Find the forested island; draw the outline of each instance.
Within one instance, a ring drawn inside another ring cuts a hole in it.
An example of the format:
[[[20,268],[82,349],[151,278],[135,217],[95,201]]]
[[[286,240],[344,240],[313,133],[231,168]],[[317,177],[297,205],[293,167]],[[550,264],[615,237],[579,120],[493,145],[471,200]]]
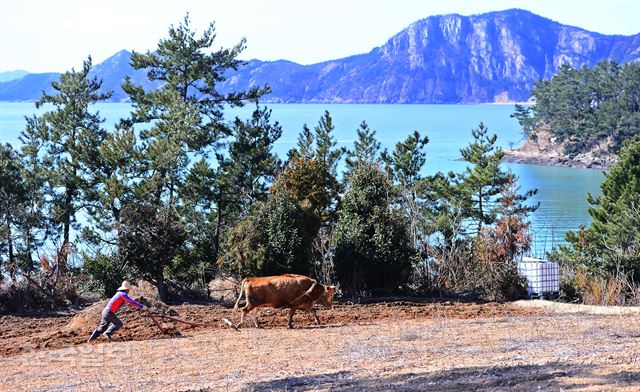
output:
[[[618,64],[612,61],[604,61],[593,67],[575,68],[564,64],[558,73],[550,79],[538,82],[532,92],[533,105],[529,106],[517,105],[513,117],[517,118],[523,128],[526,140],[523,146],[518,149],[506,152],[506,159],[517,162],[584,167],[607,168],[614,164],[624,143],[640,134],[640,64],[636,63]]]

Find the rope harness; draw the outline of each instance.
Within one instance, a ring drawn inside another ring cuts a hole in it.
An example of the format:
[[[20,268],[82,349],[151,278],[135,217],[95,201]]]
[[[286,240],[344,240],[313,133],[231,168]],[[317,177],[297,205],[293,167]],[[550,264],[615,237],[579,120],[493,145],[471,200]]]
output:
[[[144,314],[140,317],[150,318],[153,322],[156,327],[166,334],[167,332],[158,322],[156,319],[162,318],[194,326],[209,327],[218,327],[220,324],[206,323],[202,323],[192,322],[174,317],[166,315],[160,314]],[[221,320],[227,325],[237,330],[237,328],[228,320],[225,318]]]
[[[162,333],[167,334],[167,330],[158,323],[157,319],[167,319],[172,321],[186,324],[194,326],[207,327],[218,327],[220,324],[206,323],[201,323],[193,322],[162,314],[151,314],[141,314],[141,317],[150,318],[154,324]],[[314,279],[313,282],[309,289],[289,304],[289,306],[294,306],[301,298],[308,297],[312,302],[314,299],[311,295],[312,292],[318,284]],[[228,326],[237,330],[239,330],[232,322],[225,318],[221,320]],[[323,285],[323,294],[325,290],[326,290]]]
[[[313,280],[311,287],[300,296],[294,300],[295,301],[290,302],[289,306],[293,306],[295,304],[301,299],[306,296],[307,297],[312,301],[314,301],[314,299],[311,295],[311,293],[313,290],[317,285],[317,281]],[[323,294],[324,292],[324,286],[323,288]]]

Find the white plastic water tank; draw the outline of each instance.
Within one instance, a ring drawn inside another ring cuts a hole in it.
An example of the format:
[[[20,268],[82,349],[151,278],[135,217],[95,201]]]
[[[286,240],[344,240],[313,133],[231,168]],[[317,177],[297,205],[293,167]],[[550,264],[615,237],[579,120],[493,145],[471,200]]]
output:
[[[546,294],[559,292],[559,267],[557,262],[550,261],[529,257],[523,257],[521,262],[518,263],[518,273],[527,279],[527,292],[529,296],[543,296]]]

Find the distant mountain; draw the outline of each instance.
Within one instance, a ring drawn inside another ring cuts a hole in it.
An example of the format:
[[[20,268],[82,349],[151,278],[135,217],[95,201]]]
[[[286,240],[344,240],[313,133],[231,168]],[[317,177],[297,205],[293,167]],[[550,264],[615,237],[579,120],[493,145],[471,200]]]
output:
[[[451,15],[432,16],[415,22],[391,38],[383,45],[367,53],[305,66],[284,60],[268,62],[252,60],[238,71],[228,75],[229,79],[219,87],[222,91],[241,90],[249,86],[269,84],[273,90],[264,102],[401,103],[473,103],[526,101],[535,82],[552,76],[563,63],[579,66],[591,66],[602,60],[611,59],[621,63],[640,60],[640,34],[629,36],[599,34],[576,27],[567,26],[523,10],[513,9],[471,16]],[[115,91],[112,101],[121,101],[127,98],[119,87],[125,75],[131,75],[136,82],[148,86],[144,72],[132,70],[129,64],[130,52],[121,51],[94,68],[93,73],[104,80],[104,87]],[[46,88],[53,74],[31,74],[19,79],[0,84],[0,101],[33,100]]]
[[[252,61],[226,83],[226,88],[269,83],[273,92],[266,100],[276,102],[449,103],[480,103],[502,101],[526,101],[535,82],[552,76],[563,63],[591,66],[604,59],[611,59],[621,63],[640,59],[640,34],[632,36],[608,36],[561,24],[526,11],[515,9],[472,16],[450,15],[434,16],[415,22],[377,48],[368,53],[306,66],[285,62],[270,62]]]
[[[148,80],[146,75],[146,71],[133,69],[130,64],[131,52],[122,50],[104,61],[94,66],[90,73],[91,77],[95,76],[103,80],[103,91],[114,91],[110,101],[119,102],[127,101],[128,97],[120,87],[126,76],[130,76],[133,82],[138,85],[142,85],[146,88],[159,85],[159,83],[155,83],[151,84]]]
[[[0,72],[0,83],[9,81],[17,79],[28,74],[29,72],[21,70],[13,70],[15,71]]]
[[[0,101],[33,101],[41,97],[43,91],[50,92],[52,91],[51,83],[59,78],[60,74],[58,73],[42,73],[38,74],[28,74],[20,78],[9,81],[4,83],[0,83]]]
[[[130,66],[131,52],[125,50],[121,50],[101,63],[94,65],[90,73],[90,77],[95,76],[103,81],[102,91],[114,91],[110,101],[115,102],[127,101],[128,97],[121,88],[121,85],[124,80],[125,76],[129,75],[134,83],[145,86],[147,88],[158,85],[158,83],[152,83],[147,80],[145,71],[135,70]],[[58,80],[61,73],[42,73],[40,74],[28,74],[22,77],[12,80],[8,82],[0,83],[0,101],[35,101],[41,97],[43,91],[49,93],[53,92],[51,82]]]

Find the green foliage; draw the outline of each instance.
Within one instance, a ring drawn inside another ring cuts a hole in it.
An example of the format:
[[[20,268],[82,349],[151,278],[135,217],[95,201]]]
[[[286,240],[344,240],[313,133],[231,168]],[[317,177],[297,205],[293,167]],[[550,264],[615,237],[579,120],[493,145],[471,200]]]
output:
[[[77,218],[83,215],[83,272],[90,274],[93,288],[110,295],[123,278],[143,278],[157,285],[161,298],[167,299],[167,285],[201,286],[221,270],[238,276],[301,273],[326,281],[336,278],[346,292],[354,294],[468,288],[459,281],[477,276],[480,239],[498,248],[483,248],[486,272],[500,294],[510,287],[512,269],[501,269],[526,247],[520,242],[525,215],[533,209],[524,205],[530,194],[507,193],[505,184],[515,184],[516,178],[500,170],[501,151],[482,123],[473,133],[475,142],[461,151],[470,168],[466,172],[423,176],[428,138],[415,131],[389,151],[380,152],[380,143],[363,120],[352,152],[338,146],[333,120],[326,110],[313,130],[304,125],[294,148],[283,165],[271,149],[283,133],[279,123],[271,121],[271,111],[257,104],[266,87],[222,94],[216,87],[244,62],[236,59],[244,47],[244,40],[230,49],[213,50],[215,31],[213,23],[199,36],[192,30],[188,16],[152,51],[132,55],[132,68],[146,71],[153,88],[147,90],[126,80],[123,87],[131,99],[134,111],[110,132],[104,131],[99,113],[90,112],[90,105],[109,96],[100,92],[100,81],[89,78],[90,58],[80,72],[70,71],[54,84],[55,94],[45,94],[37,105],[54,109],[27,120],[20,157],[9,147],[0,146],[0,272],[14,279],[14,271],[29,279],[36,275],[32,256],[63,238],[61,250],[50,262],[42,258],[42,284],[33,286],[47,297],[57,283],[56,259],[65,266],[74,231],[81,228]],[[257,106],[249,119],[224,120],[225,109],[251,102]],[[625,103],[630,108],[639,103],[632,91],[634,71],[623,67],[628,76]],[[520,107],[517,118],[531,127],[536,115]],[[338,182],[338,166],[347,152],[345,182]],[[622,116],[630,128],[636,118]],[[479,227],[474,232],[467,230],[471,222]],[[48,300],[59,303],[55,292]]]
[[[83,270],[91,276],[90,288],[95,292],[100,293],[102,297],[110,297],[117,289],[123,280],[130,278],[129,273],[126,269],[122,261],[117,254],[106,254],[99,252],[94,255],[83,254]]]
[[[425,192],[425,182],[421,172],[426,162],[426,154],[425,149],[429,139],[420,135],[419,131],[415,131],[403,141],[397,143],[393,152],[388,156],[387,152],[383,152],[383,158],[386,162],[387,166],[386,172],[391,175],[395,183],[396,199],[393,204],[397,205],[399,211],[409,224],[408,228],[413,248],[417,252],[416,257],[423,261],[426,256],[427,222],[425,218],[426,205]]]
[[[78,212],[83,209],[85,200],[89,201],[95,198],[95,184],[91,175],[100,165],[99,146],[106,136],[106,132],[102,127],[102,119],[99,114],[90,112],[91,105],[109,98],[112,92],[101,93],[102,82],[94,78],[88,78],[92,64],[90,56],[84,63],[81,71],[72,70],[61,75],[59,80],[51,83],[56,94],[51,95],[46,93],[36,102],[36,107],[40,108],[46,105],[52,105],[53,109],[31,119],[23,137],[32,143],[25,148],[33,148],[40,143],[43,153],[42,176],[47,179],[51,210],[49,218],[54,225],[62,228],[62,242],[57,255],[58,265],[62,272],[66,272],[68,256],[71,244],[71,227],[75,224]],[[27,151],[32,159],[37,159],[32,151]]]
[[[335,171],[343,150],[335,147],[334,128],[329,113],[325,112],[313,132],[304,124],[296,148],[289,152],[289,160],[271,187],[271,195],[264,201],[266,187],[262,185],[257,193],[253,184],[259,184],[255,179],[242,183],[243,175],[236,175],[237,182],[235,197],[240,197],[239,204],[247,209],[253,204],[253,209],[232,230],[226,241],[227,254],[223,256],[223,266],[235,274],[272,274],[290,272],[310,274],[315,270],[322,256],[314,252],[313,245],[322,226],[330,226],[334,223],[340,188]],[[265,179],[267,173],[275,171],[280,165],[276,158],[270,152],[270,147],[282,132],[277,123],[272,127],[262,126],[263,147],[250,149],[252,154],[242,152],[237,158],[227,160],[231,174],[252,167],[251,163],[261,159],[264,165],[259,171]],[[254,120],[266,114],[267,121],[269,112],[263,111],[254,113]]]
[[[470,203],[468,214],[477,224],[477,232],[479,233],[483,224],[490,224],[495,223],[496,215],[494,208],[497,196],[508,181],[508,175],[500,167],[500,162],[504,155],[502,149],[495,146],[497,135],[489,136],[488,129],[481,122],[478,129],[472,130],[473,142],[467,147],[460,150],[462,156],[465,161],[471,164],[466,170],[461,183],[462,189],[468,195]]]
[[[312,133],[305,124],[299,137],[297,147],[288,152],[289,159],[273,187],[275,191],[286,191],[295,199],[297,204],[311,215],[317,216],[321,224],[335,222],[335,215],[341,187],[336,177],[336,165],[346,150],[335,147],[337,143],[332,133],[334,129],[330,114],[326,111]],[[312,230],[315,236],[320,226]]]
[[[391,157],[393,177],[404,187],[412,187],[421,180],[420,172],[426,161],[426,153],[424,150],[429,140],[426,136],[422,137],[418,131],[414,131],[405,141],[397,143]]]
[[[567,233],[567,239],[571,246],[562,249],[561,256],[565,263],[574,268],[585,265],[591,273],[602,275],[618,273],[629,276],[637,282],[640,278],[640,138],[634,138],[621,150],[619,161],[605,174],[606,178],[601,186],[602,194],[594,198],[590,196],[588,200],[591,205],[589,212],[592,218],[592,224],[577,231]]]
[[[335,178],[337,165],[342,156],[345,152],[345,148],[336,148],[337,142],[333,134],[335,130],[332,119],[328,111],[326,111],[319,121],[318,125],[314,128],[316,149],[314,158],[317,160],[322,162],[329,167],[331,173]]]
[[[319,217],[323,222],[332,221],[335,212],[334,209],[338,199],[340,187],[336,178],[331,174],[330,169],[324,162],[316,160],[297,160],[289,161],[289,162],[273,186],[276,192],[281,190],[289,193],[302,208]]]
[[[21,221],[25,213],[26,193],[25,185],[21,175],[20,161],[14,149],[8,144],[4,145],[0,145],[0,280],[2,280],[2,264],[6,263],[6,270],[13,279],[15,278],[19,265],[16,249],[16,245]]]
[[[49,236],[52,229],[47,212],[47,196],[50,192],[47,186],[47,168],[43,152],[45,145],[45,141],[39,130],[37,117],[26,118],[27,125],[20,138],[22,146],[20,152],[20,157],[22,161],[22,167],[21,176],[23,180],[27,203],[25,207],[22,225],[22,236],[24,240],[24,264],[27,271],[34,269],[34,262],[31,255],[37,248],[41,247]]]
[[[183,226],[173,211],[166,209],[158,210],[152,206],[132,205],[122,210],[122,219],[118,241],[119,254],[124,263],[132,268],[136,275],[154,283],[158,288],[159,294],[163,300],[167,300],[167,293],[165,285],[165,269],[172,261],[186,239],[186,234]]]
[[[357,139],[354,143],[354,150],[346,150],[346,177],[348,177],[351,172],[361,164],[372,164],[380,161],[379,153],[381,144],[375,137],[376,131],[370,129],[367,123],[363,121],[357,130]]]
[[[511,276],[514,258],[526,251],[520,244],[526,243],[522,230],[515,230],[526,222],[527,215],[536,209],[537,205],[527,205],[528,200],[535,194],[535,190],[520,193],[517,187],[517,177],[510,173],[502,171],[499,165],[503,152],[495,147],[496,135],[490,137],[485,126],[481,123],[479,129],[473,131],[473,141],[461,151],[464,158],[470,164],[463,173],[440,173],[419,179],[417,190],[419,231],[413,232],[418,234],[421,255],[417,264],[417,286],[454,290],[474,290],[481,285],[484,289],[495,290],[489,296],[498,298],[502,279]],[[481,259],[478,252],[484,255]]]
[[[149,124],[140,131],[145,165],[141,194],[149,194],[153,203],[158,206],[165,204],[173,208],[179,201],[180,185],[189,167],[191,155],[205,156],[229,131],[223,117],[225,107],[241,106],[246,100],[256,100],[269,89],[254,88],[245,91],[222,94],[217,89],[217,85],[226,79],[228,71],[237,69],[243,63],[236,58],[244,48],[244,40],[231,48],[211,51],[216,34],[213,22],[198,38],[191,29],[188,14],[180,25],[169,29],[169,37],[160,41],[156,50],[145,54],[132,53],[132,65],[134,69],[145,69],[149,80],[159,82],[161,87],[147,92],[127,79],[122,87],[133,101],[134,109],[130,119],[124,122],[123,127],[140,123]]]
[[[282,129],[278,122],[270,123],[271,110],[257,106],[250,119],[246,121],[236,118],[232,128],[232,141],[229,146],[228,158],[221,155],[217,158],[221,162],[222,174],[219,181],[227,196],[227,203],[230,209],[235,209],[235,215],[242,215],[248,211],[251,204],[256,201],[266,199],[268,192],[268,186],[273,180],[275,174],[281,165],[280,159],[271,151],[274,143],[282,136]]]
[[[132,68],[145,71],[154,88],[147,90],[126,80],[122,89],[130,96],[134,109],[130,118],[122,121],[119,127],[123,136],[139,134],[139,142],[113,144],[113,157],[134,157],[135,163],[130,177],[126,159],[114,162],[118,168],[109,172],[118,174],[113,185],[127,184],[130,192],[124,195],[124,200],[114,197],[105,200],[105,204],[115,204],[113,223],[118,227],[122,209],[139,205],[151,206],[156,209],[155,215],[163,215],[165,211],[176,211],[186,238],[168,253],[176,257],[162,262],[170,276],[192,284],[201,279],[205,270],[212,278],[219,254],[222,231],[248,210],[250,203],[265,197],[267,183],[271,180],[278,162],[270,151],[272,144],[282,134],[279,125],[270,123],[270,111],[257,106],[252,118],[246,121],[238,119],[230,125],[224,118],[225,108],[241,106],[248,101],[256,101],[269,89],[256,87],[243,91],[221,93],[217,87],[235,70],[244,63],[237,58],[246,45],[244,40],[230,48],[213,49],[216,34],[213,22],[199,35],[192,29],[188,14],[178,26],[170,26],[167,38],[160,40],[155,51],[132,54]],[[145,271],[149,275],[157,275],[157,281],[164,277],[157,272]],[[121,246],[125,233],[118,232]],[[228,141],[228,152],[222,149]],[[218,162],[212,162],[212,155]]]
[[[265,201],[256,203],[252,212],[237,224],[231,231],[227,241],[227,251],[223,260],[222,268],[238,276],[259,276],[290,273],[310,274],[312,269],[311,260],[311,242],[313,238],[305,228],[310,225],[318,226],[312,222],[316,217],[310,216],[298,206],[295,199],[288,192],[276,192]]]
[[[548,129],[557,140],[566,143],[565,152],[571,155],[586,151],[601,143],[605,143],[612,151],[618,153],[624,141],[640,133],[640,109],[638,91],[640,84],[640,63],[628,63],[621,66],[614,62],[604,61],[591,68],[584,67],[576,69],[568,65],[563,65],[558,74],[549,80],[543,80],[537,83],[532,93],[536,105],[529,109],[517,105],[513,117],[517,118],[523,127],[526,136],[534,137],[537,129]]]
[[[181,188],[182,203],[179,207],[179,214],[187,235],[184,245],[179,251],[177,256],[170,264],[169,276],[179,281],[192,285],[202,282],[202,278],[213,278],[216,272],[217,256],[219,245],[219,235],[218,228],[221,224],[219,212],[220,208],[218,182],[219,174],[206,160],[202,159],[193,164],[186,176]]]
[[[356,168],[349,180],[347,192],[344,199],[335,231],[334,243],[335,253],[334,259],[336,276],[343,290],[350,293],[359,293],[365,290],[371,292],[381,291],[396,292],[407,282],[411,271],[411,261],[412,251],[406,221],[390,207],[393,199],[391,182],[379,168],[371,164],[363,164]]]
[[[524,137],[529,138],[536,139],[535,130],[536,125],[534,117],[534,111],[531,107],[517,104],[515,106],[515,112],[509,117],[516,118],[523,129]]]
[[[518,275],[516,261],[530,250],[531,240],[527,218],[528,213],[534,211],[538,206],[529,206],[524,204],[535,192],[531,191],[520,195],[515,176],[511,175],[508,181],[504,186],[498,199],[497,214],[497,220],[495,226],[485,226],[475,240],[474,247],[474,257],[478,262],[477,270],[478,276],[476,283],[487,299],[498,300],[513,300],[523,297],[526,293],[526,279]]]

